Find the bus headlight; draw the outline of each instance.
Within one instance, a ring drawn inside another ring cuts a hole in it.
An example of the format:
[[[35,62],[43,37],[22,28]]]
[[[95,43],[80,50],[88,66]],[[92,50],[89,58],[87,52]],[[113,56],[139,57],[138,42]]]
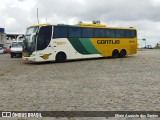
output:
[[[35,55],[36,54],[31,54],[31,56],[29,57],[34,57]]]

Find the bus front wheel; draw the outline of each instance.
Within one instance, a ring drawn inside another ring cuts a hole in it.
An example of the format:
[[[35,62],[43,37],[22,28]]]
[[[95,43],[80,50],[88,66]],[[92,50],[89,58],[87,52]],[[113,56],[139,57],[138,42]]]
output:
[[[56,56],[56,62],[64,62],[66,59],[66,54],[63,52],[59,52]]]
[[[119,56],[119,52],[116,48],[114,51],[113,49],[112,56],[114,58],[118,58]]]

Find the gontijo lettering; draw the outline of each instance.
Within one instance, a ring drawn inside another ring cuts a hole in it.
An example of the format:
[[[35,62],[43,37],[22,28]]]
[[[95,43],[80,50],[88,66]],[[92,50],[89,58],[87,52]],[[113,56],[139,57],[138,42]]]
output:
[[[98,39],[97,44],[120,44],[120,40],[99,40]]]

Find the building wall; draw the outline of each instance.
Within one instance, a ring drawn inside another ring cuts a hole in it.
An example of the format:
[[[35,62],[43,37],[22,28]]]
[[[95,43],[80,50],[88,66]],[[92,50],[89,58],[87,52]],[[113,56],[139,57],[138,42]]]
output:
[[[12,46],[12,41],[15,40],[14,38],[10,37],[6,37],[5,44],[3,45],[7,48],[10,48],[11,44]],[[7,35],[6,34],[6,36],[7,36]]]
[[[0,46],[3,47],[4,47],[6,39],[6,34],[4,33],[0,33]]]
[[[5,33],[5,29],[4,28],[0,28],[0,47],[3,47],[10,48],[11,45],[13,40],[16,40],[19,35],[22,35],[20,34],[7,34]]]
[[[4,47],[5,42],[6,38],[5,29],[4,28],[0,28],[0,47]]]
[[[6,34],[6,39],[4,44],[6,48],[10,48],[11,45],[13,40],[17,40],[17,37],[22,34]]]

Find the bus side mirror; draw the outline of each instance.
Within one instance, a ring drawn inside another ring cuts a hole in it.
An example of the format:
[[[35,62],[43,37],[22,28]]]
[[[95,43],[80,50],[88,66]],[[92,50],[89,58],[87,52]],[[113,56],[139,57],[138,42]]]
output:
[[[38,32],[36,32],[35,36],[37,37],[38,36]]]
[[[11,45],[9,48],[11,49]]]

